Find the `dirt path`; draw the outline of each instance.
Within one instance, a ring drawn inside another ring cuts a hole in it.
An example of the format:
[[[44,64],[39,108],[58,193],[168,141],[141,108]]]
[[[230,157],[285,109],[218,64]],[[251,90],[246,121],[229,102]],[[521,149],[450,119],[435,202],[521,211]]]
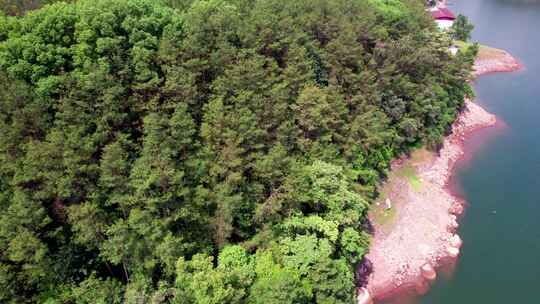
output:
[[[463,139],[474,130],[494,125],[496,121],[495,117],[473,102],[466,101],[465,108],[453,126],[451,135],[445,138],[443,146],[438,154],[422,150],[416,151],[410,158],[396,161],[392,167],[392,172],[387,182],[381,187],[381,198],[369,214],[375,231],[371,248],[367,258],[370,262],[372,270],[366,287],[359,289],[359,304],[370,303],[371,298],[378,300],[390,298],[406,290],[422,294],[429,290],[430,282],[436,279],[435,269],[449,260],[457,258],[461,245],[461,239],[455,232],[458,226],[457,218],[463,211],[463,204],[447,190],[446,186],[455,163],[463,154]],[[508,52],[485,48],[475,63],[475,77],[492,72],[513,71],[522,67]]]

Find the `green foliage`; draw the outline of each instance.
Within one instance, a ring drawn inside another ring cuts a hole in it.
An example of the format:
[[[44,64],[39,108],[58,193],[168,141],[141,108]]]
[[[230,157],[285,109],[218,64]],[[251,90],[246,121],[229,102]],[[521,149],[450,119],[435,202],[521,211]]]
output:
[[[0,276],[0,302],[91,303],[353,303],[355,288],[354,268],[368,249],[370,239],[363,225],[377,185],[395,156],[421,144],[437,146],[471,91],[468,82],[477,46],[450,56],[448,36],[438,33],[420,1],[282,0],[211,0],[179,1],[121,0],[85,0],[74,3],[55,3],[17,17],[0,16]]]
[[[272,303],[270,304],[287,303],[310,303],[310,298],[312,298],[312,288],[307,282],[303,281],[299,274],[292,269],[285,268],[277,263],[271,253],[257,254],[256,257],[255,272],[258,277],[250,289],[250,295],[247,302],[255,304]]]
[[[370,3],[382,14],[391,19],[397,19],[404,16],[410,8],[403,1],[399,0],[369,0]]]
[[[247,289],[252,284],[254,276],[254,267],[252,259],[245,250],[238,246],[224,247],[218,258],[217,267],[214,267],[213,258],[205,255],[195,255],[190,262],[180,258],[177,263],[177,270],[176,285],[177,289],[176,302],[181,303],[206,303],[210,304],[229,303],[242,303],[248,293]]]
[[[459,14],[454,22],[452,26],[452,35],[455,40],[458,40],[466,42],[471,38],[471,33],[474,28],[474,25],[470,23],[469,18],[461,14]]]
[[[96,277],[94,273],[87,278],[87,279],[80,283],[77,287],[73,288],[72,297],[75,303],[80,304],[88,304],[92,303],[99,304],[111,304],[122,303],[121,293],[123,289],[121,283],[110,279],[103,280]]]

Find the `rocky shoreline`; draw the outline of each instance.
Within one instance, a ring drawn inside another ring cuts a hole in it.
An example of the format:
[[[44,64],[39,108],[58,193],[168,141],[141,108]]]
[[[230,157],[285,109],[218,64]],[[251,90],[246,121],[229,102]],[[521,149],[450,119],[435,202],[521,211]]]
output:
[[[474,67],[473,76],[477,77],[488,74],[500,72],[508,72],[517,71],[523,69],[523,65],[509,53],[503,50],[497,49],[492,49],[494,53],[491,57],[481,59],[476,61]]]
[[[478,129],[495,125],[496,117],[468,99],[463,110],[452,127],[452,133],[445,138],[442,148],[436,155],[425,155],[416,160],[410,159],[398,159],[392,166],[393,173],[405,166],[411,166],[416,174],[414,184],[401,177],[389,177],[386,202],[392,202],[397,212],[390,228],[380,226],[372,219],[375,231],[370,251],[365,260],[371,272],[367,278],[367,285],[358,289],[358,304],[366,304],[392,298],[405,292],[419,294],[423,294],[428,291],[430,285],[437,277],[436,269],[456,259],[459,255],[462,242],[460,236],[455,233],[458,227],[457,219],[464,212],[464,203],[450,192],[447,186],[455,164],[464,155],[463,144],[466,136]],[[497,50],[496,55],[488,58],[479,58],[475,63],[473,75],[477,77],[488,73],[516,71],[523,66],[506,51]]]

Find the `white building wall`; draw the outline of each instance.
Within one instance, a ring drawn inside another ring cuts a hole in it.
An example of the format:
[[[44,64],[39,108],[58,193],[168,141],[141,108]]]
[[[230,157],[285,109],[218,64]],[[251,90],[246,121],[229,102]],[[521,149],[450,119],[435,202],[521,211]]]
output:
[[[454,22],[455,21],[449,20],[436,20],[436,22],[438,26],[441,30],[447,30],[451,28]]]

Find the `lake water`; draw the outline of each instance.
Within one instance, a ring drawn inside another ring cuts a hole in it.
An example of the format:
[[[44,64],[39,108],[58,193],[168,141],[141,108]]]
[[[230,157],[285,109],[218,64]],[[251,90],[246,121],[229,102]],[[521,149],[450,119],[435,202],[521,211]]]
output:
[[[467,15],[476,26],[473,36],[473,41],[507,50],[520,60],[526,67],[525,71],[507,74],[495,74],[481,77],[475,85],[479,103],[489,111],[497,115],[504,124],[498,128],[479,131],[466,142],[466,150],[474,151],[466,164],[462,164],[455,177],[455,182],[461,194],[469,203],[465,216],[461,220],[460,234],[464,241],[461,256],[451,275],[437,281],[428,294],[414,302],[425,304],[540,303],[540,74],[540,1],[528,0],[455,0],[449,7],[455,12]]]

